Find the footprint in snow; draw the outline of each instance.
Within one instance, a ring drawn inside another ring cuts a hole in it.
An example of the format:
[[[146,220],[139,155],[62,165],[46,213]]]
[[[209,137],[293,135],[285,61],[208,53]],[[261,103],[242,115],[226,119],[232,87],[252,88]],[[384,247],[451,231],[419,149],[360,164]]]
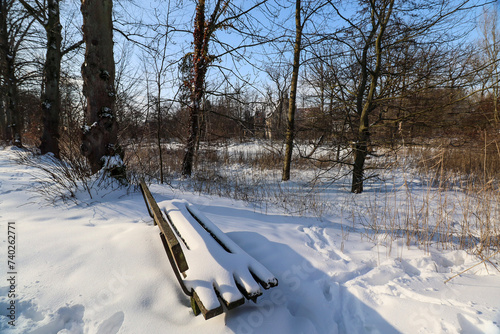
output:
[[[324,228],[313,226],[311,227],[300,227],[298,230],[306,234],[310,240],[306,242],[307,246],[316,251],[324,255],[328,259],[336,261],[346,259],[346,257],[339,254],[334,244],[334,242],[331,238],[326,232]]]
[[[83,317],[85,309],[83,305],[78,304],[70,307],[68,306],[59,308],[55,313],[49,316],[51,319],[49,323],[30,332],[32,334],[45,334],[62,333],[83,334],[83,328],[84,324]]]
[[[460,314],[460,312],[457,316],[460,327],[460,332],[463,333],[477,334],[488,333],[496,334],[500,333],[500,328],[493,322],[488,320],[484,320],[479,318],[470,316],[465,314]]]
[[[124,319],[124,313],[121,311],[114,313],[110,318],[102,322],[97,331],[97,334],[117,334],[120,329],[123,323]]]
[[[18,300],[16,303],[16,315],[17,317],[16,322],[16,326],[19,326],[19,320],[29,325],[36,324],[41,321],[45,318],[42,312],[38,310],[38,306],[31,300]],[[8,310],[10,306],[10,300],[6,298],[10,287],[0,287],[0,310]],[[3,331],[10,328],[9,320],[13,320],[7,317],[7,312],[2,312],[0,315],[0,332],[3,333]],[[25,334],[25,331],[20,330]]]

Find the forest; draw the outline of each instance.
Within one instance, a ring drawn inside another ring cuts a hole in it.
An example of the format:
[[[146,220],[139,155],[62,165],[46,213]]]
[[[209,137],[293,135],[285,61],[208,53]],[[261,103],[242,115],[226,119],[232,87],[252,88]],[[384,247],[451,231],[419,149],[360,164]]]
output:
[[[5,143],[27,147],[79,166],[82,173],[92,175],[107,165],[115,177],[131,180],[144,177],[162,182],[173,176],[199,176],[215,147],[229,143],[262,142],[269,149],[259,163],[262,168],[282,169],[281,180],[289,181],[292,167],[307,168],[335,180],[334,170],[349,168],[352,193],[362,193],[364,181],[373,176],[371,158],[396,154],[403,147],[440,147],[447,152],[446,168],[461,168],[465,173],[494,172],[498,158],[499,94],[499,71],[498,2],[473,0],[399,1],[395,0],[315,1],[262,0],[258,1],[156,1],[108,0],[96,5],[94,1],[2,0],[0,4],[0,139]]]

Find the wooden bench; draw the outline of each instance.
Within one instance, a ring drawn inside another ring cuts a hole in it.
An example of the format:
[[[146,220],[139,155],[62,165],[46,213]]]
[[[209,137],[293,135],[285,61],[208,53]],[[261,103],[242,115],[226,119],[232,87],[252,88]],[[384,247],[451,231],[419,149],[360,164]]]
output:
[[[202,313],[206,320],[223,313],[223,304],[229,310],[244,304],[245,298],[256,302],[257,297],[262,294],[261,286],[266,289],[276,286],[278,282],[274,275],[260,263],[245,252],[225,234],[212,222],[187,201],[179,200],[156,202],[144,181],[141,181],[140,185],[149,213],[160,230],[160,236],[177,279],[184,293],[191,298],[191,306],[195,315]]]

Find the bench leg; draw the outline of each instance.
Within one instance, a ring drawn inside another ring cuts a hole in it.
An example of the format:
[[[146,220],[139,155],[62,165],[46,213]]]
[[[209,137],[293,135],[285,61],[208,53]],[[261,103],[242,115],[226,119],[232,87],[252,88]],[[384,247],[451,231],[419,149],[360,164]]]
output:
[[[190,297],[191,307],[195,316],[199,316],[197,315],[201,314],[201,311],[196,302],[195,298],[192,296]]]

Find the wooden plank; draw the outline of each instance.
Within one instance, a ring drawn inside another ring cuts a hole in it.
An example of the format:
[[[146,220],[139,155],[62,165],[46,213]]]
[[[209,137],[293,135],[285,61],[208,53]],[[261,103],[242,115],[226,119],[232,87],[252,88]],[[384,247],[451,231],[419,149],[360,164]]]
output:
[[[190,300],[191,306],[191,307],[195,316],[198,316],[201,312],[201,311],[198,306],[196,302],[196,301],[192,295],[191,296]]]
[[[153,197],[146,184],[144,180],[140,180],[140,186],[150,214],[159,228],[163,234],[173,257],[178,268],[180,273],[184,273],[189,268],[180,244],[177,238],[168,223],[163,216],[159,208],[157,203]]]
[[[177,280],[183,291],[187,296],[192,296],[192,293],[186,287],[182,278],[181,277],[174,259],[170,250],[168,246],[168,244],[164,235],[161,231],[160,233],[160,237],[162,241],[165,250],[168,258],[173,270]]]
[[[245,298],[243,298],[236,300],[232,302],[229,302],[225,300],[219,295],[216,289],[216,292],[221,300],[225,303],[224,304],[227,308],[229,310],[233,309],[244,304],[245,302]]]
[[[202,314],[203,315],[205,320],[207,320],[223,313],[223,308],[221,304],[217,307],[213,309],[207,310],[200,299],[195,291],[192,291],[192,297],[191,303],[193,307],[193,302],[197,305],[198,309]],[[196,316],[196,312],[195,310],[195,314]]]
[[[235,283],[237,287],[240,292],[247,300],[251,300],[255,303],[257,301],[257,297],[261,296],[263,292],[259,291],[254,293],[249,293],[242,285],[237,282],[239,281],[235,279]]]

